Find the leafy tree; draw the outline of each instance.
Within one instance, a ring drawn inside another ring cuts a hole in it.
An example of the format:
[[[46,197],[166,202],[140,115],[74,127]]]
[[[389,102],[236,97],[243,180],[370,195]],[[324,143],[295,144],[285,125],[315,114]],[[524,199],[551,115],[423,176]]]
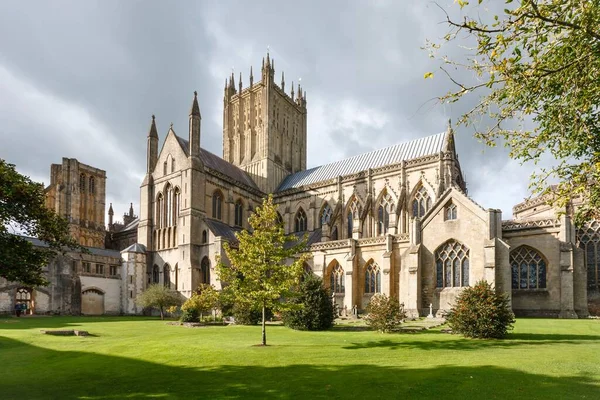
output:
[[[306,247],[306,238],[300,239],[294,236],[286,236],[282,226],[277,217],[277,211],[271,195],[255,211],[249,218],[252,233],[245,230],[235,235],[238,241],[237,248],[227,243],[224,246],[230,265],[226,265],[218,259],[217,270],[220,280],[226,284],[225,290],[233,297],[235,303],[247,303],[253,308],[262,309],[262,345],[266,345],[266,329],[265,325],[267,309],[277,310],[285,308],[285,303],[281,300],[298,282],[303,270],[302,266],[307,254],[302,254]],[[292,260],[291,265],[285,265],[288,260]]]
[[[305,279],[301,282],[298,296],[292,298],[291,303],[300,306],[284,312],[283,320],[286,325],[294,329],[314,331],[328,329],[332,327],[335,319],[335,310],[327,289],[323,287],[322,279],[312,274],[306,274]]]
[[[184,303],[181,308],[187,316],[189,314],[198,317],[202,320],[203,314],[218,308],[220,301],[220,294],[213,285],[203,284],[198,287],[196,292],[188,299]],[[191,322],[190,320],[185,322]]]
[[[492,147],[501,138],[510,149],[510,156],[516,160],[538,162],[543,154],[549,153],[558,162],[555,166],[540,170],[531,177],[530,187],[535,194],[548,195],[550,203],[559,207],[567,206],[575,195],[585,202],[575,215],[577,225],[591,218],[600,218],[600,78],[600,0],[522,0],[513,4],[513,0],[504,0],[507,8],[499,15],[486,15],[479,9],[482,2],[491,7],[492,1],[477,0],[478,6],[465,8],[473,13],[458,22],[445,15],[449,31],[442,43],[456,42],[469,48],[471,54],[460,60],[440,54],[441,44],[428,42],[432,57],[443,59],[442,70],[456,87],[438,99],[442,102],[456,102],[474,93],[480,94],[477,105],[460,117],[459,124],[474,127],[476,136]],[[484,129],[478,125],[483,115],[490,117],[494,124]],[[458,4],[462,8],[468,5],[468,1],[460,0]],[[547,184],[553,180],[560,182],[555,187]],[[433,72],[425,73],[425,78],[433,78]]]
[[[142,307],[147,308],[157,308],[160,312],[161,320],[164,320],[164,309],[173,306],[181,305],[182,301],[181,296],[176,292],[161,284],[153,284],[148,286],[146,290],[139,294],[136,299],[136,303]]]
[[[487,281],[478,281],[474,287],[466,287],[457,298],[456,303],[452,308],[446,319],[453,332],[462,334],[466,337],[477,338],[503,338],[512,327],[515,320],[509,302],[508,294],[497,292]]]
[[[367,314],[364,318],[367,324],[376,330],[382,333],[388,333],[397,329],[406,317],[403,304],[399,304],[398,300],[392,297],[389,297],[384,294],[375,294],[371,299],[366,309]]]
[[[17,172],[14,165],[0,159],[0,277],[31,286],[48,285],[47,281],[43,275],[43,269],[57,252],[63,252],[67,249],[82,249],[69,234],[68,222],[45,206],[45,197],[43,185],[32,181],[29,177],[23,176]],[[28,236],[35,237],[48,244],[48,248],[36,247],[24,237],[11,233],[11,229],[14,232],[19,231]]]

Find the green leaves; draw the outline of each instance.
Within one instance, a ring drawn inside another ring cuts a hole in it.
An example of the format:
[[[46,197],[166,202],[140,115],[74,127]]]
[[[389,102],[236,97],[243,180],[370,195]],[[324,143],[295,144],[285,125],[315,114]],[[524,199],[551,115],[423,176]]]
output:
[[[479,139],[490,146],[499,140],[509,144],[510,156],[520,161],[537,161],[547,153],[557,160],[557,165],[549,171],[536,175],[532,184],[536,194],[546,193],[550,202],[555,205],[566,205],[575,193],[578,197],[577,222],[588,218],[600,218],[600,187],[596,178],[600,173],[599,164],[600,158],[598,140],[600,136],[600,41],[600,1],[560,0],[523,0],[505,9],[503,15],[493,17],[493,26],[488,25],[485,21],[492,19],[480,14],[467,16],[461,21],[448,20],[449,33],[444,37],[444,42],[463,41],[474,51],[464,59],[456,60],[441,54],[445,67],[449,64],[459,71],[466,72],[464,82],[448,74],[457,88],[439,97],[440,103],[455,102],[469,95],[477,96],[476,106],[459,118],[459,123],[474,128]],[[549,179],[559,182],[557,191],[545,192]],[[427,47],[433,55],[440,51],[440,45],[428,43]],[[486,126],[480,122],[485,119],[493,121]],[[457,2],[462,9],[466,2]]]

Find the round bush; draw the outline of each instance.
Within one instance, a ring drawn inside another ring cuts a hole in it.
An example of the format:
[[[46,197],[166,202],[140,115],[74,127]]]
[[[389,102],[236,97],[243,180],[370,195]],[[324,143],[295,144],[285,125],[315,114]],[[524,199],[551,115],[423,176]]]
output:
[[[293,329],[314,331],[321,330],[325,330],[331,328],[335,319],[335,312],[331,298],[328,292],[322,285],[322,281],[319,277],[312,275],[306,275],[304,280],[300,286],[298,296],[289,301],[297,306],[283,314],[283,320],[285,325]]]
[[[388,297],[384,294],[374,294],[365,310],[367,314],[364,318],[367,324],[379,332],[386,333],[396,330],[406,317],[403,304],[399,304],[398,300],[392,297]]]
[[[186,308],[184,309],[182,308],[180,320],[182,322],[199,322],[199,314],[197,309],[193,308]]]
[[[455,304],[447,316],[447,321],[453,332],[462,334],[466,337],[475,338],[503,338],[513,327],[514,319],[514,315],[510,307],[508,295],[504,293],[498,293],[487,281],[478,281],[474,287],[466,287],[458,297]]]
[[[254,308],[249,305],[242,303],[235,303],[233,306],[232,311],[234,318],[236,324],[245,325],[255,325],[262,321],[262,309],[258,309]],[[267,321],[271,319],[273,315],[272,311],[267,308],[265,317]]]

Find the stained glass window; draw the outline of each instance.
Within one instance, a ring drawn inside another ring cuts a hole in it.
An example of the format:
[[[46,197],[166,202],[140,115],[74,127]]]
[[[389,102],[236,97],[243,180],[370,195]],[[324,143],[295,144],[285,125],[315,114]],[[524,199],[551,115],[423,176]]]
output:
[[[436,287],[454,287],[469,286],[469,250],[466,246],[455,240],[450,240],[437,249],[435,253],[436,271]]]
[[[381,293],[381,273],[379,268],[376,263],[371,263],[367,265],[365,272],[365,293]]]
[[[600,221],[594,221],[587,224],[577,232],[579,247],[584,250],[585,263],[587,271],[587,276],[588,288],[600,289]]]
[[[344,272],[342,268],[338,263],[332,269],[330,277],[330,288],[333,293],[344,293],[345,289]]]

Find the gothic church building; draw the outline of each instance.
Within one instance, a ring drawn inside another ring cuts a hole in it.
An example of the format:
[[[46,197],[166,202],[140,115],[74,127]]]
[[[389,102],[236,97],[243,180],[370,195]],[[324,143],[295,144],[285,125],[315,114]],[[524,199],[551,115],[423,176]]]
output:
[[[576,232],[569,216],[558,217],[555,212],[540,217],[533,214],[524,219],[502,221],[500,210],[485,209],[469,198],[450,127],[444,132],[313,168],[307,170],[307,95],[299,85],[286,93],[283,75],[279,85],[274,81],[274,62],[268,54],[262,65],[260,80],[255,81],[251,71],[248,87],[243,88],[241,74],[237,88],[233,75],[225,83],[223,104],[223,158],[201,148],[201,113],[195,93],[190,113],[187,137],[179,136],[171,125],[160,151],[158,134],[153,116],[147,139],[147,172],[141,187],[141,196],[138,241],[145,249],[145,263],[136,269],[145,269],[145,280],[140,288],[131,283],[129,291],[138,292],[151,282],[166,284],[188,297],[202,282],[221,287],[214,268],[216,256],[224,256],[223,242],[235,242],[235,232],[248,227],[248,215],[271,192],[287,234],[308,233],[311,257],[305,268],[324,279],[340,309],[364,308],[376,292],[396,296],[411,316],[426,315],[430,304],[438,311],[448,310],[462,288],[484,279],[510,295],[514,311],[519,315],[543,315],[573,318],[588,316],[584,254],[578,247]]]

